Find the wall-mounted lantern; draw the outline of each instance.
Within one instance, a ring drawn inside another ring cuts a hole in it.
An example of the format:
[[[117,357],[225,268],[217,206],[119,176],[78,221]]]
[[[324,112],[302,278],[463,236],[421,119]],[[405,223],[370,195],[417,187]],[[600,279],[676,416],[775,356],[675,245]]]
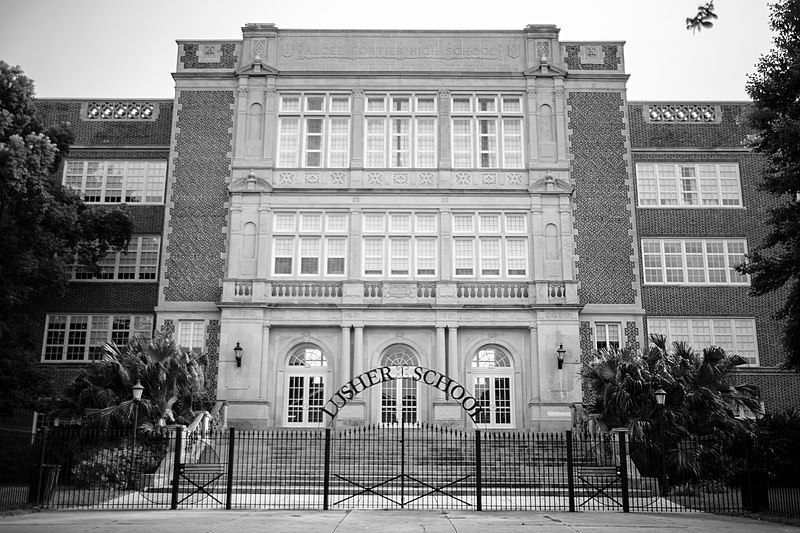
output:
[[[243,352],[243,348],[241,347],[239,342],[237,340],[237,343],[233,351],[234,351],[235,358],[237,366],[237,367],[241,367],[242,363]]]
[[[562,342],[557,350],[558,369],[562,369],[563,367],[564,360],[566,351],[563,347],[563,343]]]

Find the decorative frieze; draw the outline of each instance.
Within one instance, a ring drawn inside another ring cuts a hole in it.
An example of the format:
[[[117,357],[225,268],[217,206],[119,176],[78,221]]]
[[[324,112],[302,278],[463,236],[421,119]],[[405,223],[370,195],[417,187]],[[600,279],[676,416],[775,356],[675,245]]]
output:
[[[651,104],[646,107],[645,121],[651,123],[693,123],[697,124],[708,123],[717,123],[721,122],[721,111],[720,106],[705,104]]]
[[[159,110],[159,103],[128,101],[92,101],[83,104],[82,107],[81,119],[89,121],[100,121],[104,120],[115,121],[152,121],[158,118]]]

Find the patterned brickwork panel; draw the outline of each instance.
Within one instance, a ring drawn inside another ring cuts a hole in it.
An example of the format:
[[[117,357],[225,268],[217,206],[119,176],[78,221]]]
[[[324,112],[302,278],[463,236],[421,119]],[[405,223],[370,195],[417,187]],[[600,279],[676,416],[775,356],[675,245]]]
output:
[[[172,121],[173,101],[156,101],[160,109],[158,117],[151,121],[92,121],[82,120],[82,107],[86,102],[75,100],[35,100],[36,115],[42,123],[48,126],[68,122],[75,137],[74,145],[93,146],[106,146],[110,148],[117,146],[169,146]],[[166,152],[159,152],[152,155],[142,155],[124,152],[124,159],[143,157],[159,159],[166,159]],[[70,156],[76,158],[75,152],[71,151]],[[97,158],[110,158],[106,154]]]
[[[206,340],[206,354],[208,361],[206,368],[206,387],[213,397],[216,395],[216,388],[218,372],[220,337],[220,320],[210,320],[207,329]]]
[[[587,321],[581,322],[579,331],[580,337],[581,361],[583,365],[588,364],[592,359],[593,348],[591,323]],[[587,382],[582,380],[583,405],[589,408],[593,406],[595,402],[595,394],[589,387]]]
[[[565,62],[569,70],[589,70],[618,71],[621,60],[618,54],[618,47],[615,45],[604,45],[600,47],[589,46],[584,48],[584,56],[586,52],[585,49],[600,48],[599,61],[587,61],[586,57],[581,57],[582,53],[581,46],[574,45],[566,46],[567,54],[565,58]]]
[[[233,93],[228,91],[185,91],[180,94],[176,139],[176,155],[174,163],[170,216],[167,251],[170,255],[166,262],[165,275],[169,284],[165,289],[165,298],[169,301],[219,301],[221,294],[221,279],[225,262],[220,258],[224,250],[227,194],[226,181],[230,174],[230,164]]]
[[[194,43],[190,44],[184,44],[184,55],[179,58],[185,69],[234,69],[236,64],[235,43],[229,43],[203,44]]]
[[[574,92],[568,98],[573,159],[571,167],[576,189],[575,225],[577,230],[578,273],[581,284],[579,294],[581,303],[626,304],[635,303],[634,278],[633,247],[629,192],[629,182],[627,169],[622,100],[620,93],[590,93]]]
[[[641,346],[638,340],[639,331],[637,327],[635,322],[626,322],[625,332],[626,342],[626,347],[635,350],[639,350]]]

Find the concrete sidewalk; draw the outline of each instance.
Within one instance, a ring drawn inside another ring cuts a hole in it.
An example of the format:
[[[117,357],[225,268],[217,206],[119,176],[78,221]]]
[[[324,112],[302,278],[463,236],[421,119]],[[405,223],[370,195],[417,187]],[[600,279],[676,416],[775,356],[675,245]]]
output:
[[[182,510],[174,511],[52,511],[0,518],[0,532],[5,533],[96,533],[173,533],[185,531],[196,533],[285,533],[363,533],[382,532],[467,533],[520,533],[618,533],[622,531],[639,531],[643,533],[678,533],[682,532],[727,533],[736,530],[748,533],[800,532],[800,528],[743,518],[694,513],[655,514],[648,513],[580,512],[576,513],[554,512],[391,511],[369,510],[336,511],[214,511]]]

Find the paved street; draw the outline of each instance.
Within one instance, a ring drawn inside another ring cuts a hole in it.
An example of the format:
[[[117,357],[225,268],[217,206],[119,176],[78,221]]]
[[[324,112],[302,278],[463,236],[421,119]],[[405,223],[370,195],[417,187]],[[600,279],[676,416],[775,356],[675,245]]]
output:
[[[391,511],[369,510],[339,511],[187,511],[52,511],[0,518],[0,533],[78,533],[91,532],[114,533],[149,533],[190,531],[194,533],[244,533],[255,532],[282,533],[286,532],[313,533],[419,532],[424,533],[510,533],[535,531],[539,533],[596,533],[630,531],[645,533],[678,533],[682,532],[727,533],[736,530],[748,533],[800,532],[800,528],[750,519],[694,513],[656,514],[605,512],[480,512],[458,511]]]

